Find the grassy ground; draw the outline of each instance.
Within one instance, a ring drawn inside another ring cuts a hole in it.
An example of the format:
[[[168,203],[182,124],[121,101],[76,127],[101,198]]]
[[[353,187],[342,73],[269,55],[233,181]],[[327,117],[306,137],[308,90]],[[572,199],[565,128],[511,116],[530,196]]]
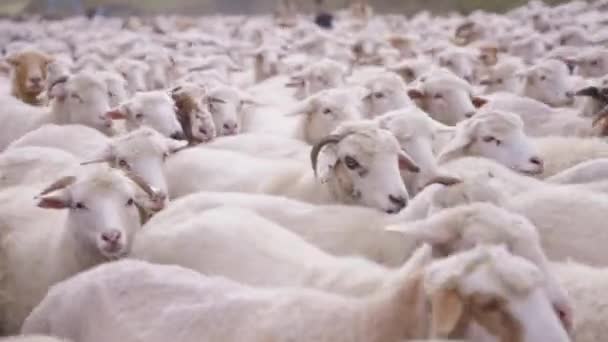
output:
[[[88,6],[111,4],[120,5],[142,10],[147,13],[177,12],[193,14],[215,13],[219,12],[228,13],[268,13],[278,0],[147,0],[82,0]],[[452,10],[467,12],[477,9],[482,9],[496,11],[503,11],[525,3],[528,0],[369,0],[378,11],[386,11],[406,13],[413,13],[422,9],[427,9],[437,12],[444,12]],[[0,0],[0,14],[12,14],[17,13],[25,7],[28,3],[33,2],[36,6],[32,8],[38,8],[47,1],[41,0]],[[329,8],[341,8],[349,0],[325,0]],[[303,7],[309,7],[313,0],[295,0]],[[549,3],[563,2],[559,0],[544,0]]]

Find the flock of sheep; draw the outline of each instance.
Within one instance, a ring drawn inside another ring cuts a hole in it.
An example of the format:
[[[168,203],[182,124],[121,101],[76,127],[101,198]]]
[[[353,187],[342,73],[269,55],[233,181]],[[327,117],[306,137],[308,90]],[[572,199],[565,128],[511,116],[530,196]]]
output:
[[[537,0],[502,15],[479,11],[468,15],[433,16],[424,11],[410,18],[397,15],[375,15],[368,3],[356,1],[335,15],[334,28],[323,29],[285,0],[273,16],[237,17],[70,18],[58,21],[0,21],[1,70],[0,93],[0,330],[6,341],[139,342],[339,342],[399,342],[430,339],[464,339],[475,342],[598,342],[608,338],[608,263],[606,215],[608,207],[608,32],[605,27],[608,1],[574,1],[552,8]]]

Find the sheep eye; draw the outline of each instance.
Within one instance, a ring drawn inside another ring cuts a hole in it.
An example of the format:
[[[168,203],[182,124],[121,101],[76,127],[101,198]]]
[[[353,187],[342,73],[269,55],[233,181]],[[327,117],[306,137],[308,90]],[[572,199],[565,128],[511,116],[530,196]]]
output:
[[[443,97],[443,95],[439,93],[438,93],[434,95],[433,98],[438,99],[442,99]]]
[[[353,158],[349,156],[348,156],[344,158],[345,165],[350,169],[352,170],[356,169],[360,167],[360,164]]]
[[[109,96],[107,97],[111,97],[110,98],[115,96],[114,93],[109,91],[107,95]]]
[[[129,198],[126,203],[127,206],[132,206],[134,204],[134,200],[131,198]]]
[[[323,114],[326,114],[327,115],[332,113],[332,110],[329,108],[327,108],[323,110]]]
[[[75,210],[76,209],[82,210],[87,209],[86,205],[81,202],[77,202],[74,206]]]
[[[482,138],[482,141],[488,143],[494,142],[496,139],[494,137],[490,136],[486,136]]]
[[[380,99],[384,98],[384,93],[380,92],[378,92],[374,94],[374,96],[376,99]]]
[[[593,66],[597,66],[599,64],[597,60],[592,60],[590,64]]]
[[[127,170],[130,169],[129,165],[127,161],[123,159],[120,159],[118,162],[119,167]]]
[[[545,81],[546,80],[546,76],[545,75],[541,75],[540,78],[541,81]]]
[[[135,117],[138,121],[139,120],[143,119],[144,115],[141,113],[139,113],[135,115]]]
[[[80,102],[82,102],[82,101],[81,97],[77,94],[71,94],[70,96],[71,98],[76,100]]]
[[[501,78],[500,78],[495,81],[499,84],[502,84],[503,83],[503,79]]]

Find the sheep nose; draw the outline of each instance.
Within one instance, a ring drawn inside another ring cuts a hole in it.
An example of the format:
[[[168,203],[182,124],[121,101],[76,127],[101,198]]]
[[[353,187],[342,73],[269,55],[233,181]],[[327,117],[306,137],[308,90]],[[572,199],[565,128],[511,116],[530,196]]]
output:
[[[475,111],[471,111],[473,112],[469,112],[465,113],[465,117],[468,118],[470,118],[474,116],[475,115]]]
[[[238,128],[238,124],[234,122],[227,122],[229,123],[224,123],[223,126],[224,129],[226,134],[236,134],[236,132]]]
[[[399,211],[400,210],[407,206],[407,199],[403,196],[398,195],[398,196],[393,195],[389,195],[389,199],[391,203],[397,206]]]
[[[117,230],[113,229],[103,233],[101,235],[102,240],[110,244],[117,244],[119,241],[121,237],[121,232]]]
[[[186,139],[184,134],[181,132],[174,132],[170,137],[175,140],[184,140]]]
[[[29,78],[29,80],[30,82],[35,84],[37,85],[41,83],[42,82],[42,78],[40,77],[33,77]]]
[[[573,99],[575,95],[575,93],[571,91],[567,91],[566,93],[566,97],[571,98],[569,99]]]

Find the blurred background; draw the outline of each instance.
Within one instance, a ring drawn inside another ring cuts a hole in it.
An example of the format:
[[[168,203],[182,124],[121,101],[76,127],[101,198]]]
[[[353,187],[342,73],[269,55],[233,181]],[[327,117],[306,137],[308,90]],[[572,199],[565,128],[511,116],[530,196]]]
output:
[[[150,15],[162,13],[172,13],[193,15],[214,14],[218,13],[237,14],[269,13],[275,8],[276,0],[0,0],[0,16],[15,16],[26,13],[33,13],[51,16],[64,16],[76,13],[84,13],[88,10],[108,15]],[[501,12],[520,5],[528,0],[370,0],[369,2],[377,12],[410,14],[424,9],[439,13],[444,13],[452,11],[467,13],[476,9],[481,9]],[[324,0],[328,9],[343,8],[349,0]],[[313,0],[295,0],[303,12],[312,9]],[[554,0],[545,0],[546,3],[553,4],[566,1]]]

